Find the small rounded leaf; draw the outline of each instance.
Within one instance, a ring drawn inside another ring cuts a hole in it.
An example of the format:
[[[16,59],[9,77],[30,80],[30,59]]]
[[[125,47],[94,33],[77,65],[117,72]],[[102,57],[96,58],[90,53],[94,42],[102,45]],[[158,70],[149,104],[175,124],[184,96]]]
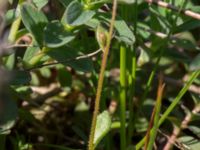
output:
[[[33,2],[37,7],[39,9],[43,8],[48,2],[50,0],[33,0]]]
[[[85,23],[89,20],[95,15],[95,11],[91,10],[85,10],[84,7],[79,1],[75,0],[71,2],[68,6],[64,14],[63,19],[64,22],[72,26],[77,26],[81,25]]]
[[[9,95],[7,94],[9,93],[4,93],[4,94],[3,96],[1,91],[2,98],[0,100],[0,107],[1,105],[0,110],[0,134],[7,134],[9,133],[11,128],[14,126],[17,116],[18,112],[17,107],[15,102],[11,100]]]
[[[21,12],[22,20],[24,24],[24,25],[29,32],[33,35],[37,43],[41,48],[43,45],[43,32],[44,28],[48,22],[48,21],[44,13],[40,11],[31,5],[27,3],[24,3],[21,7]]]
[[[97,146],[98,144],[103,138],[110,130],[112,121],[111,122],[111,118],[110,115],[108,111],[106,111],[102,112],[102,113],[98,115],[97,120],[95,132],[94,141],[94,145]]]
[[[75,35],[74,35],[70,32],[65,29],[64,25],[63,25],[58,21],[54,21],[50,23],[45,27],[44,32],[44,37],[45,45],[50,48],[53,48],[60,47],[66,44],[71,41],[75,38]]]
[[[199,70],[200,68],[200,54],[199,54],[193,59],[194,60],[190,63],[189,68],[191,71]]]

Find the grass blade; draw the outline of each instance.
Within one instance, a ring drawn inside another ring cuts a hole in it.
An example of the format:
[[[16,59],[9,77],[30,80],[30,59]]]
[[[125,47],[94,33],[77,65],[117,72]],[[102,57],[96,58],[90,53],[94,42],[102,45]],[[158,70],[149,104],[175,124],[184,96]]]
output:
[[[200,74],[200,70],[193,72],[188,81],[178,94],[171,104],[168,108],[164,113],[160,119],[159,122],[159,126],[163,123],[168,116],[173,110],[175,107],[179,102],[185,93],[186,93],[190,86],[193,82]],[[136,150],[139,150],[143,145],[146,139],[146,135],[136,146]]]

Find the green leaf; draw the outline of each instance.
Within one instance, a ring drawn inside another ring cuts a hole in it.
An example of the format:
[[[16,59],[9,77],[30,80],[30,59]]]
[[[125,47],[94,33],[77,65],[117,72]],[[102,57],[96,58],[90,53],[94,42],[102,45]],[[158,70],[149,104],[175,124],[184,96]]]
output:
[[[6,25],[10,25],[19,15],[20,13],[19,9],[11,9],[7,11],[5,15],[5,19]]]
[[[138,66],[140,67],[149,62],[150,58],[146,51],[142,49],[140,50],[140,54],[137,61]]]
[[[190,61],[190,57],[189,56],[185,54],[175,50],[176,49],[170,48],[166,48],[166,50],[163,56],[168,58],[173,61],[176,60],[174,61],[178,61],[184,63],[189,63]]]
[[[189,32],[182,32],[180,33],[175,36],[177,38],[173,38],[171,41],[172,44],[179,46],[187,50],[200,50],[200,48],[199,48],[195,39],[193,35]]]
[[[48,22],[47,18],[46,17],[42,12],[37,10],[36,8],[29,4],[25,3],[26,4],[23,4],[21,8],[21,12],[22,20],[25,26],[28,30],[34,37],[36,41],[40,46],[41,48],[43,45],[43,32],[44,28]]]
[[[185,136],[181,137],[177,140],[179,141],[185,146],[183,147],[187,147],[187,149],[194,150],[198,150],[200,146],[200,144],[199,140],[194,138],[195,137],[189,136]]]
[[[50,78],[51,76],[51,72],[50,68],[46,67],[44,67],[39,70],[41,74],[44,78]]]
[[[37,65],[39,65],[43,63],[49,59],[50,58],[46,55],[45,54],[44,52],[39,52],[34,55],[32,57],[28,62],[25,62],[26,67],[29,68],[33,67]],[[47,49],[48,48],[44,49],[47,50]]]
[[[12,101],[7,93],[2,93],[1,91],[1,95],[2,97],[0,99],[0,104],[1,104],[0,106],[2,106],[0,110],[1,110],[0,113],[0,134],[8,134],[10,130],[14,125],[17,117],[17,108],[16,103]]]
[[[33,2],[36,6],[39,10],[40,9],[45,6],[48,2],[50,0],[33,0]]]
[[[187,21],[186,21],[177,27],[176,26],[175,33],[177,33],[190,30],[200,27],[200,21],[198,20],[191,19]]]
[[[31,75],[31,83],[30,84],[35,86],[39,86],[40,82],[38,75],[36,73],[32,72]]]
[[[52,58],[56,60],[62,64],[66,66],[66,65],[71,67],[75,69],[77,71],[88,72],[92,71],[93,67],[92,61],[88,58],[76,60],[74,58],[78,57],[79,56],[81,55],[77,53],[79,52],[75,50],[66,46],[63,46],[63,47],[51,49],[45,54],[49,55]]]
[[[16,35],[16,36],[15,40],[16,39],[22,38],[22,37],[27,35],[28,33],[29,35],[29,31],[25,28],[23,28],[19,30],[18,31]],[[36,45],[36,44],[35,43],[35,45]]]
[[[135,37],[133,33],[126,23],[122,18],[118,17],[117,17],[115,21],[114,26],[116,32],[115,35],[114,35],[117,40],[121,42],[125,42],[127,44],[132,45],[135,41]],[[96,29],[101,22],[109,22],[111,17],[110,15],[103,13],[99,13],[97,17],[98,18],[93,18],[86,23],[86,25],[90,26],[91,27]]]
[[[63,6],[67,7],[71,1],[72,0],[59,0],[63,5]]]
[[[15,64],[15,53],[14,53],[6,57],[5,56],[3,61],[4,63],[4,67],[5,65],[6,69],[10,70],[13,69],[13,68]]]
[[[91,10],[85,10],[84,7],[79,1],[75,0],[71,2],[68,6],[65,12],[62,21],[63,19],[63,22],[72,26],[77,26],[81,25],[85,23],[89,20],[95,15],[95,11]]]
[[[94,142],[95,148],[98,144],[103,138],[110,130],[111,126],[111,119],[110,115],[108,111],[106,111],[102,112],[102,113],[98,115],[97,120],[96,126],[94,140]]]
[[[87,105],[85,101],[81,101],[76,105],[75,110],[77,112],[81,112],[90,110],[89,109],[88,103]]]
[[[199,133],[200,135],[200,128],[197,126],[191,125],[187,128],[191,131],[193,131],[191,132],[195,134],[199,137],[200,137]]]
[[[194,60],[190,63],[189,68],[191,71],[199,70],[200,68],[200,54],[199,54],[193,59]]]
[[[181,39],[177,38],[172,40],[171,41],[172,44],[183,48],[187,50],[198,50],[199,52],[200,48],[200,47],[196,45],[196,44],[191,41],[187,39]]]
[[[94,18],[90,19],[88,22],[84,23],[91,28],[96,29],[97,29],[98,25],[100,24],[100,20],[96,18]]]
[[[10,84],[13,85],[21,85],[29,83],[31,80],[31,76],[29,72],[21,71],[13,71],[13,77]]]
[[[51,48],[60,47],[66,44],[71,41],[75,38],[75,35],[74,35],[65,29],[65,27],[58,21],[54,21],[50,23],[45,27],[44,32],[44,38],[45,44],[46,46]]]
[[[32,88],[31,90],[30,86],[27,85],[25,86],[11,87],[11,92],[13,92],[12,95],[14,95],[19,98],[21,99],[25,99],[28,98],[29,99],[30,98],[30,94],[32,94]]]
[[[24,56],[23,57],[23,61],[29,62],[32,57],[37,53],[39,53],[37,52],[41,49],[38,47],[28,47],[25,52]],[[34,42],[33,43],[34,45]]]
[[[132,45],[135,41],[135,37],[133,33],[127,25],[124,20],[120,19],[116,19],[115,22],[114,26],[117,32],[116,37],[119,41],[122,41],[128,44]]]
[[[63,67],[59,69],[58,72],[58,79],[61,86],[64,87],[71,86],[72,82],[72,76],[67,70],[65,67]]]
[[[151,30],[153,30],[158,31],[162,29],[167,32],[171,26],[171,23],[166,19],[165,14],[164,16],[161,12],[163,11],[159,11],[162,9],[156,7],[156,6],[153,5],[149,7],[149,11],[150,10],[152,15],[151,18],[148,23],[151,24]]]
[[[37,44],[34,42],[31,43],[34,45],[33,47],[28,47],[26,50],[22,60],[21,61],[23,65],[24,68],[31,68],[35,66],[36,65],[42,64],[43,62],[48,60],[48,56],[45,57],[45,55],[38,46],[35,46]]]

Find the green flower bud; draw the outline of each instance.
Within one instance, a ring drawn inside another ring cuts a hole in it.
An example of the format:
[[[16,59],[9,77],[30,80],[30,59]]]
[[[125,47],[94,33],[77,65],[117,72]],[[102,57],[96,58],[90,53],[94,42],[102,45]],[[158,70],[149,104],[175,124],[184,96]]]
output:
[[[107,44],[108,34],[109,36],[108,30],[108,26],[105,25],[107,24],[100,23],[97,27],[96,36],[98,43],[101,49],[104,50]]]

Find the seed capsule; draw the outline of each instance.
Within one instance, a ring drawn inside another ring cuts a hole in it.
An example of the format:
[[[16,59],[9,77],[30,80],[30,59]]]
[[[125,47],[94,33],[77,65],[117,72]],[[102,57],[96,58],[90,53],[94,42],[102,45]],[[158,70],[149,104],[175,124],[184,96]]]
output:
[[[108,35],[108,27],[104,24],[101,23],[97,26],[96,37],[99,45],[102,50],[103,52],[105,48],[107,43]]]

